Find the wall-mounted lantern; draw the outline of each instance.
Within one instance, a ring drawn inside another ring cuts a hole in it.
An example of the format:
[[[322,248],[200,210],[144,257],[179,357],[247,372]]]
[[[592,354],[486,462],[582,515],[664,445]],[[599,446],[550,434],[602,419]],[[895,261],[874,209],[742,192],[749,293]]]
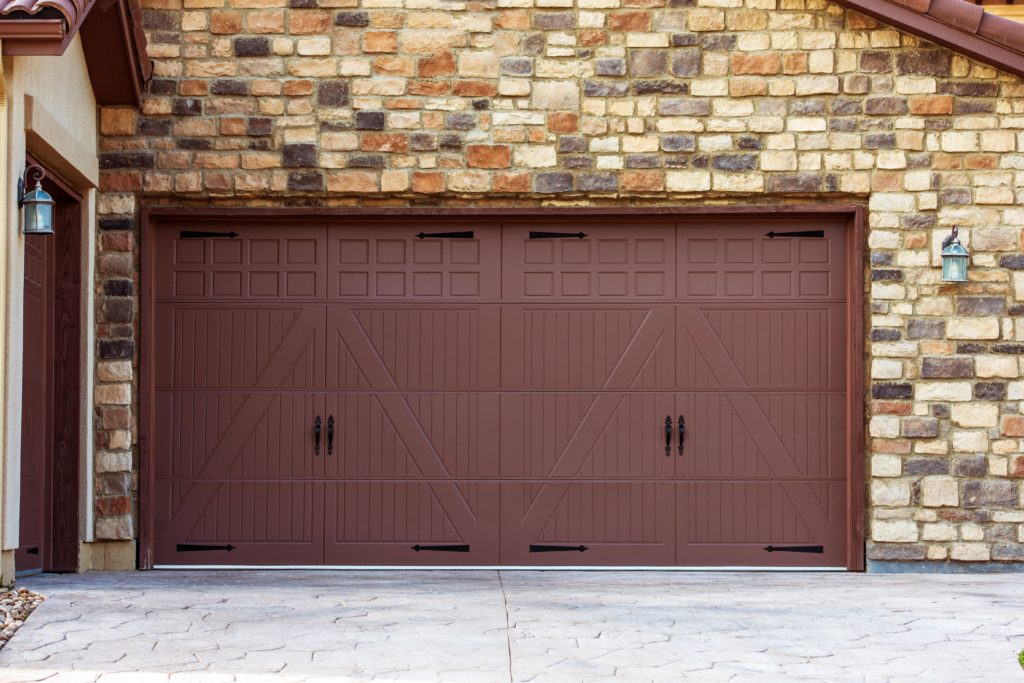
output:
[[[950,235],[943,241],[941,254],[942,264],[942,280],[948,282],[964,282],[968,280],[967,273],[970,254],[961,244],[958,238],[958,228],[954,226]]]
[[[22,178],[18,178],[18,203],[22,211],[22,232],[26,235],[53,235],[53,208],[55,203],[52,197],[41,187],[41,181],[45,176],[45,171],[37,165],[28,165]],[[35,186],[32,190],[25,192],[31,175],[35,180]]]

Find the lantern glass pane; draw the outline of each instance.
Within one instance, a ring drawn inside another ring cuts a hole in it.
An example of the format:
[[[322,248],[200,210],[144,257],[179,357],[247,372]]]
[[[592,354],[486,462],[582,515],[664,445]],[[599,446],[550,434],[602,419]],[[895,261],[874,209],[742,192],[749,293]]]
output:
[[[24,221],[23,232],[27,234],[50,234],[53,232],[52,221],[52,205],[47,203],[25,203],[23,217]]]
[[[967,264],[968,258],[964,256],[945,256],[943,259],[943,281],[959,282],[967,280]]]

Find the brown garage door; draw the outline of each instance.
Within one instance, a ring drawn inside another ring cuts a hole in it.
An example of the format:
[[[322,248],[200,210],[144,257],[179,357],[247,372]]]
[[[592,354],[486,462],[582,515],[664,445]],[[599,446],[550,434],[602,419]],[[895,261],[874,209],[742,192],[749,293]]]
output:
[[[792,232],[793,223],[683,225],[616,221],[460,223],[394,221],[357,224],[241,225],[235,237],[210,235],[225,228],[195,223],[158,231],[156,248],[155,555],[156,564],[797,565],[845,565],[845,300],[841,225],[815,223],[824,236],[766,236],[767,231]]]

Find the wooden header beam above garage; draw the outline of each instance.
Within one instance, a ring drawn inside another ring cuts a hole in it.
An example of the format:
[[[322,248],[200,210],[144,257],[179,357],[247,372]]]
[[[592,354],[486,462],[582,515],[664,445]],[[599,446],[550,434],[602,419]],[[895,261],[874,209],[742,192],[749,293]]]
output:
[[[0,39],[3,45],[3,55],[62,55],[76,34],[81,33],[87,65],[97,101],[100,105],[139,105],[145,84],[152,75],[152,65],[146,50],[146,40],[141,21],[142,13],[137,0],[0,0]]]

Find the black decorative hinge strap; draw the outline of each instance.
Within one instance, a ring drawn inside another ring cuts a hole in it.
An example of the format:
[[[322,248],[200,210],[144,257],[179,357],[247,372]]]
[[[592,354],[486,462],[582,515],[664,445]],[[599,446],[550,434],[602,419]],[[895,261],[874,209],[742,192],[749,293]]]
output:
[[[769,552],[791,552],[812,553],[823,554],[823,546],[819,545],[809,546],[775,546],[769,545],[763,549]]]
[[[583,552],[589,549],[583,545],[575,546],[553,545],[529,545],[529,552],[533,553],[548,552],[570,552],[572,551]]]
[[[451,552],[459,552],[466,553],[470,552],[470,545],[437,545],[423,546],[418,544],[411,547],[415,552],[426,551]]]
[[[569,238],[582,239],[588,236],[585,232],[570,233],[556,232],[536,231],[529,231],[529,239],[552,239]]]
[[[229,544],[225,545],[213,545],[191,544],[177,544],[176,549],[177,552],[213,551],[231,551],[235,549],[235,546]]]
[[[796,237],[819,238],[824,238],[825,234],[823,230],[810,230],[806,231],[799,231],[777,232],[771,231],[765,234],[768,238],[782,237]]]
[[[182,230],[179,234],[179,239],[192,239],[215,238],[226,238],[233,239],[239,236],[235,231],[225,232],[196,231],[190,230]]]
[[[38,555],[39,553],[39,548],[37,547],[30,547],[26,549],[26,553],[29,554],[34,555]]]
[[[415,236],[420,239],[431,238],[465,239],[470,239],[474,238],[474,231],[458,231],[456,232],[424,233],[424,232],[419,233]]]

